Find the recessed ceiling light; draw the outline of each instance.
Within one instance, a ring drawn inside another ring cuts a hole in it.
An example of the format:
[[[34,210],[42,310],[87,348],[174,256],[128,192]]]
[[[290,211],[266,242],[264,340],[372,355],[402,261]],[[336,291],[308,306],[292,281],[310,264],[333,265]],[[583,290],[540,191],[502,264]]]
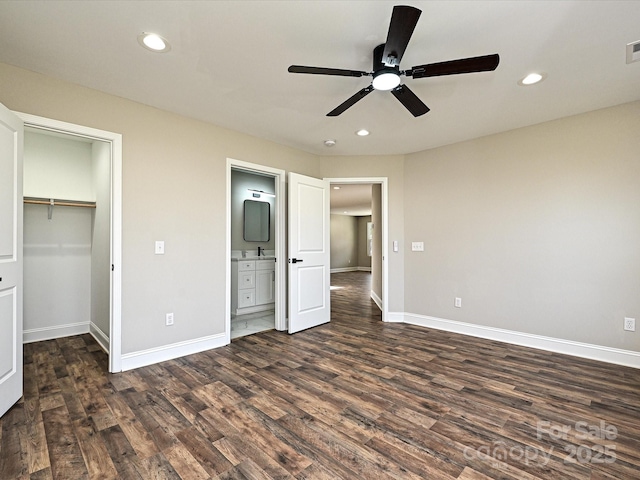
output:
[[[547,75],[544,73],[530,73],[523,78],[518,81],[518,84],[522,86],[526,86],[535,84],[540,82],[545,79]]]
[[[339,190],[340,188],[340,186],[334,186],[333,189],[335,190]]]
[[[336,142],[337,141],[330,139],[328,139],[324,141],[324,145],[328,147],[332,147],[335,146]]]
[[[147,32],[142,32],[138,37],[138,41],[140,45],[149,50],[154,52],[163,53],[170,51],[171,47],[167,40],[160,36],[156,34]]]
[[[367,130],[365,129],[361,129],[356,132],[356,135],[361,136],[366,136],[370,134],[371,133]]]

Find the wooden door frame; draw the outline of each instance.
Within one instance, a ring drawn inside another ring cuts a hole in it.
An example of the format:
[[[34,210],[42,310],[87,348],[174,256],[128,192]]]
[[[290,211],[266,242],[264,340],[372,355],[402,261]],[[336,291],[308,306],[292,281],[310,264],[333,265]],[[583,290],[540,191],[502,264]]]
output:
[[[334,178],[323,178],[329,181],[330,185],[335,184],[377,184],[381,185],[381,199],[382,229],[382,260],[381,264],[382,268],[382,321],[387,323],[389,316],[389,309],[388,300],[389,294],[388,271],[389,244],[388,239],[388,177],[354,177]]]
[[[122,134],[100,130],[80,125],[60,121],[39,116],[13,111],[23,121],[25,128],[29,127],[45,131],[61,133],[72,136],[110,143],[111,151],[111,250],[110,254],[112,267],[111,277],[110,306],[109,359],[109,371],[113,373],[122,371],[122,328],[121,324],[122,308],[122,170]]]
[[[276,330],[282,331],[287,329],[286,309],[286,270],[285,231],[286,219],[285,215],[286,191],[286,171],[230,158],[227,158],[226,177],[226,242],[225,255],[226,269],[225,292],[225,341],[228,345],[231,341],[231,196],[231,171],[236,170],[274,177],[275,195],[275,255],[276,259],[275,268],[275,326]]]

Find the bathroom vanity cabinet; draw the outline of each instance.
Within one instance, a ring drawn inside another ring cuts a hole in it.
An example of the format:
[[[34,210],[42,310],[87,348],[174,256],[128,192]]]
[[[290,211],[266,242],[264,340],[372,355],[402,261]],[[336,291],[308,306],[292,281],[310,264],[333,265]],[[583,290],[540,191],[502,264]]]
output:
[[[231,302],[231,311],[233,315],[240,315],[273,309],[275,304],[275,258],[261,257],[256,259],[233,258],[231,268],[231,283],[232,287]]]

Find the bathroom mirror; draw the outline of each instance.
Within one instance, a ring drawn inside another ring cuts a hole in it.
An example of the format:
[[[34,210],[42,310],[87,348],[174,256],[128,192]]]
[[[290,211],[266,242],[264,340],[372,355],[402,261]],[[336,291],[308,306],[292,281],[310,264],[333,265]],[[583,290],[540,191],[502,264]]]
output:
[[[244,200],[244,229],[243,236],[245,241],[252,242],[268,242],[270,238],[270,203],[250,200]]]

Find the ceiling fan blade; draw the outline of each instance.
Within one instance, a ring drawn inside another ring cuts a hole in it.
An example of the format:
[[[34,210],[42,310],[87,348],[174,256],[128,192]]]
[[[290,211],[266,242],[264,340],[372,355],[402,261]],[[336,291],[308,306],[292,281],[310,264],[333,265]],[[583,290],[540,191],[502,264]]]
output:
[[[359,77],[369,75],[369,73],[363,71],[359,71],[343,69],[339,69],[319,67],[315,67],[295,65],[291,65],[288,69],[288,72],[293,73],[311,74],[340,76]]]
[[[407,109],[415,117],[421,116],[431,110],[405,85],[401,85],[390,91]]]
[[[382,62],[387,66],[393,67],[399,65],[419,18],[422,10],[409,6],[394,6],[382,58]]]
[[[489,71],[492,71],[496,69],[499,63],[499,54],[493,54],[491,55],[481,56],[429,64],[413,67],[405,73],[415,78],[429,77]]]
[[[328,116],[338,116],[363,98],[374,90],[373,85],[368,85],[370,86],[364,88],[355,94],[333,110],[326,115]]]

